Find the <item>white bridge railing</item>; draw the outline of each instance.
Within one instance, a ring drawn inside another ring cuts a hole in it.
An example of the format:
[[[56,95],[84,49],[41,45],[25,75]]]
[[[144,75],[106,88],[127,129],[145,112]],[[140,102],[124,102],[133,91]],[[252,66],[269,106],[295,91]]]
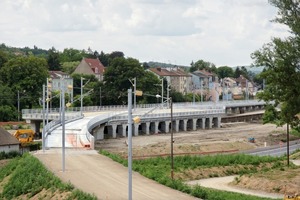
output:
[[[252,100],[236,100],[234,101],[220,101],[216,103],[214,102],[191,102],[177,103],[173,103],[173,108],[178,108],[182,107],[190,109],[211,109],[217,107],[226,107],[247,106],[264,105],[265,103],[264,101]],[[112,111],[116,110],[121,111],[126,111],[128,107],[125,105],[113,105],[111,106],[91,106],[83,107],[83,112],[91,112]],[[22,109],[22,119],[43,119],[43,109]],[[70,118],[74,118],[74,116],[80,116],[80,107],[70,108],[66,109],[65,113],[66,119]],[[56,108],[51,108],[53,109],[49,109],[48,118],[52,120],[59,120],[60,116],[59,115],[60,110]],[[158,104],[138,104],[137,107],[138,109],[155,108],[155,107],[159,108],[161,104],[157,103]],[[166,108],[166,103],[164,106],[159,109],[162,109]]]

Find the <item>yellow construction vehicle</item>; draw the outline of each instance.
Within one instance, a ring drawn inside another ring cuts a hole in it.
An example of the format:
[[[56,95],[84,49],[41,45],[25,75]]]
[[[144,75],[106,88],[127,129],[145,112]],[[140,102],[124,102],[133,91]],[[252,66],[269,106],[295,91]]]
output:
[[[300,196],[299,195],[295,195],[291,196],[285,195],[284,198],[284,200],[300,200]]]
[[[20,142],[23,147],[24,145],[32,143],[34,139],[34,135],[35,135],[34,131],[30,129],[20,129],[18,130],[13,134]]]

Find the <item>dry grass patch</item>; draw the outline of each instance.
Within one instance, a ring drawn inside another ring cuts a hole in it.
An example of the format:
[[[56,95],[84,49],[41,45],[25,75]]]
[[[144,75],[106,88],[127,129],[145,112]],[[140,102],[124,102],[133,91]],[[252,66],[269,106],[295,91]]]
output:
[[[232,184],[242,187],[250,189],[255,189],[259,188],[262,190],[269,192],[275,192],[284,194],[285,193],[291,195],[295,194],[296,193],[300,194],[300,169],[299,167],[297,168],[284,168],[284,170],[280,169],[272,170],[267,172],[259,173],[251,175],[244,175],[236,179],[234,183]]]

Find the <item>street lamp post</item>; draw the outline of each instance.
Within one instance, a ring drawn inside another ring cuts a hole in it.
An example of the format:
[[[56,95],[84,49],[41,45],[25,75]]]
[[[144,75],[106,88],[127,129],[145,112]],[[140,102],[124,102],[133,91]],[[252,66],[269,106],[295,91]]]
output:
[[[64,81],[63,79],[61,86],[61,106],[62,116],[61,120],[62,126],[62,170],[64,173],[65,169],[65,90]]]
[[[167,82],[167,99],[169,99],[169,93],[171,89],[170,86],[169,82]],[[168,106],[169,108],[169,104],[168,102]]]
[[[201,102],[203,102],[203,87],[202,80],[200,80],[200,90],[201,98]]]
[[[136,87],[136,77],[134,78],[131,80],[132,79],[128,79],[134,88],[134,111],[136,111],[136,90],[137,92]],[[133,79],[134,82],[132,82]]]
[[[171,177],[173,180],[174,176],[174,162],[173,147],[173,142],[174,144],[173,135],[173,104],[172,97],[170,97],[169,100],[170,100],[171,110]]]
[[[132,200],[132,89],[128,89],[128,200]]]
[[[82,112],[83,107],[83,79],[85,78],[81,77],[81,93],[80,100],[81,102],[80,106],[81,104],[80,109],[80,114],[82,117],[83,111]]]
[[[102,104],[102,95],[101,86],[100,88],[100,108]]]
[[[18,92],[17,94],[18,98],[17,96],[18,100],[18,121],[20,121],[20,97],[19,90],[16,92]]]
[[[162,99],[162,107],[163,105],[163,100],[164,96],[163,98],[164,93],[163,82],[163,78],[160,80],[162,81],[161,85],[162,89],[162,95],[161,93]]]
[[[45,151],[45,84],[43,84],[43,97],[42,101],[43,105],[43,124],[42,139],[42,144],[43,154]]]
[[[46,123],[47,125],[49,121],[48,117],[49,113],[49,100],[50,102],[49,94],[50,90],[49,92],[49,88],[51,88],[51,85],[49,85],[49,81],[52,81],[51,80],[50,78],[50,80],[47,78],[46,83]]]

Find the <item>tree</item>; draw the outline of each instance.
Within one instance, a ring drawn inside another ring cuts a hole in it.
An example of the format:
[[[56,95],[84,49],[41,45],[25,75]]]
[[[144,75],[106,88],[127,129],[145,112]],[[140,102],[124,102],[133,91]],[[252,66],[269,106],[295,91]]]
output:
[[[146,94],[154,95],[159,94],[161,94],[161,81],[156,75],[151,72],[147,71],[145,71],[145,73],[143,77],[139,77],[137,81],[137,87],[138,89],[143,91]],[[158,103],[158,98],[145,95],[142,97],[137,97],[137,101],[141,100],[139,101],[142,103],[146,103],[144,104],[151,103]],[[166,91],[167,85],[166,80],[164,80],[164,91]],[[165,92],[164,97],[166,94]]]
[[[193,61],[191,64],[190,72],[193,72],[199,70],[205,70],[211,72],[217,73],[217,69],[215,65],[215,64],[202,60],[198,60],[198,61],[194,63]]]
[[[102,50],[100,54],[98,57],[98,58],[102,64],[106,67],[109,65],[109,59],[110,59],[108,54],[105,54]]]
[[[60,53],[59,59],[61,63],[68,62],[74,62],[79,61],[79,62],[81,61],[83,57],[87,57],[87,53],[86,55],[85,51],[81,51],[73,48],[65,48],[62,53]]]
[[[17,93],[14,94],[11,89],[11,88],[6,85],[4,85],[2,84],[4,83],[0,84],[0,105],[5,105],[12,106],[17,105]]]
[[[137,81],[146,74],[143,68],[140,64],[138,60],[131,58],[117,57],[112,60],[110,64],[106,69],[104,74],[104,78],[103,82],[105,82],[105,85],[104,92],[106,96],[105,98],[112,104],[120,104],[124,105],[127,104],[127,88],[128,90],[132,86],[129,80],[130,79],[137,78]]]
[[[17,110],[15,106],[17,106],[17,97],[8,86],[5,85],[4,86],[2,82],[0,85],[0,121],[11,121],[16,119],[17,114]]]
[[[232,68],[227,66],[220,66],[222,67],[218,67],[217,70],[218,77],[222,79],[226,77],[233,77],[234,73]]]
[[[0,69],[1,69],[3,65],[4,67],[4,65],[8,60],[8,56],[4,51],[0,50]]]
[[[75,61],[71,62],[63,62],[61,66],[62,66],[62,71],[69,74],[72,74],[76,68],[80,63],[79,61]]]
[[[293,126],[299,126],[299,120],[296,116],[300,111],[300,53],[299,49],[300,41],[300,1],[296,0],[270,0],[270,4],[278,8],[278,16],[272,21],[282,24],[287,25],[290,30],[291,36],[285,39],[277,38],[273,38],[272,41],[266,44],[259,50],[255,51],[252,55],[252,57],[255,61],[256,66],[265,66],[265,71],[261,73],[261,77],[266,80],[266,87],[262,93],[259,93],[259,98],[269,102],[274,101],[274,107],[280,104],[281,111],[278,116],[279,120]],[[287,127],[287,138],[288,136],[288,129]]]
[[[17,112],[15,108],[15,107],[10,106],[6,105],[0,105],[0,121],[4,121],[4,122],[8,121],[12,121],[16,119],[17,117]]]
[[[0,70],[0,79],[9,87],[10,87],[12,91],[24,91],[27,97],[24,101],[26,101],[26,105],[28,105],[30,109],[34,105],[38,105],[39,98],[41,98],[42,94],[42,86],[46,81],[47,76],[48,78],[47,61],[43,58],[39,58],[32,56],[27,57],[17,57],[16,59],[12,59],[5,63],[5,64]]]
[[[50,50],[49,48],[47,60],[48,66],[50,71],[60,71],[61,69],[61,65],[59,59],[59,53],[53,46]]]
[[[121,58],[124,58],[124,53],[120,51],[113,51],[113,52],[109,54],[109,58],[113,60],[115,58],[119,58],[117,57]]]

